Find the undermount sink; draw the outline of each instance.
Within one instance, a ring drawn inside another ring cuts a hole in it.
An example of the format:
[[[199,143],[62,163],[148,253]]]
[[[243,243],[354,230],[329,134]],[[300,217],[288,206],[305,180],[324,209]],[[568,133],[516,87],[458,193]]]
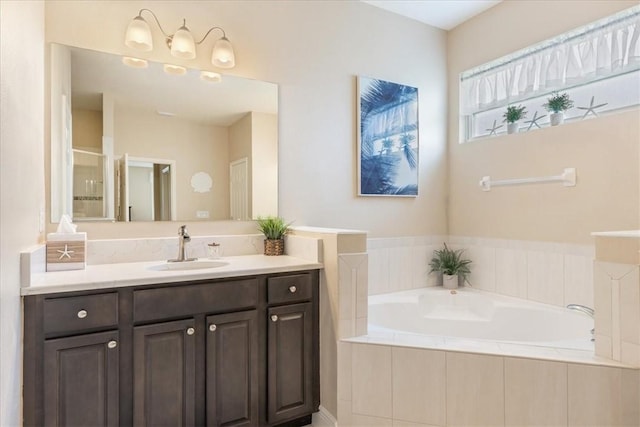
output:
[[[167,271],[171,270],[175,271],[194,270],[204,269],[217,268],[229,265],[228,262],[212,260],[193,260],[195,261],[173,262],[166,262],[161,264],[155,265],[148,267],[148,269],[158,271]]]

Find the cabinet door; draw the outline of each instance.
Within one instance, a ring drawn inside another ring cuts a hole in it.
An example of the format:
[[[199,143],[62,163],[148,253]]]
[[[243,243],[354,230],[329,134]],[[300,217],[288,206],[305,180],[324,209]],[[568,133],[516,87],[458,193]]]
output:
[[[134,327],[133,339],[134,417],[133,424],[138,427],[147,426],[189,426],[195,424],[195,323],[193,319]]]
[[[44,346],[44,426],[118,426],[118,413],[119,397],[118,390],[119,364],[118,331],[113,331],[65,338],[46,340]]]
[[[211,316],[207,316],[206,347],[206,400],[207,426],[258,426],[258,351],[257,310]]]
[[[313,368],[312,303],[304,303],[270,308],[268,312],[268,398],[268,407],[267,416],[270,424],[310,414],[313,410]]]

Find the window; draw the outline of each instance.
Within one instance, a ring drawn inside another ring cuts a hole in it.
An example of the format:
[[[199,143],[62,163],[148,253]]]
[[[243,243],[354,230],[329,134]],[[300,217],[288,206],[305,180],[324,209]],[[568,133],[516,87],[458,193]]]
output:
[[[462,73],[460,79],[461,142],[507,132],[503,116],[507,105],[523,105],[527,111],[527,117],[520,124],[520,130],[531,130],[549,125],[549,113],[542,107],[552,92],[568,93],[575,106],[566,113],[566,121],[586,119],[607,112],[622,110],[640,104],[640,5],[622,12]]]

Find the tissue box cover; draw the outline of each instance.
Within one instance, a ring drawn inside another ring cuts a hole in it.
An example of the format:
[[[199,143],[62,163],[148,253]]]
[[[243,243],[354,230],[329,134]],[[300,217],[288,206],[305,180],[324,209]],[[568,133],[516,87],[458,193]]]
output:
[[[79,233],[48,233],[47,238],[46,251],[47,271],[59,271],[85,269],[86,265],[86,232]]]

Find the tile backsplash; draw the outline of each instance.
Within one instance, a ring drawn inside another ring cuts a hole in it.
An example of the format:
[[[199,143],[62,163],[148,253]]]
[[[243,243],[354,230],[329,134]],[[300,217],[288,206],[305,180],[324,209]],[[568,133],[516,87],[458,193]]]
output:
[[[593,307],[593,262],[595,255],[595,247],[591,245],[578,245],[544,242],[494,239],[458,236],[422,236],[420,237],[380,238],[368,239],[369,267],[369,294],[371,295],[436,285],[436,274],[429,274],[428,263],[435,249],[441,248],[444,241],[453,249],[464,249],[465,256],[472,260],[471,271],[467,284],[478,289],[559,306],[575,303]]]
[[[178,236],[167,238],[104,239],[100,240],[87,240],[88,265],[104,264],[128,262],[138,262],[164,260],[177,258],[178,252]],[[186,245],[187,257],[207,258],[207,244],[214,242],[221,244],[224,256],[232,256],[258,254],[263,253],[263,244],[264,236],[260,234],[245,235],[192,236],[191,241]]]

